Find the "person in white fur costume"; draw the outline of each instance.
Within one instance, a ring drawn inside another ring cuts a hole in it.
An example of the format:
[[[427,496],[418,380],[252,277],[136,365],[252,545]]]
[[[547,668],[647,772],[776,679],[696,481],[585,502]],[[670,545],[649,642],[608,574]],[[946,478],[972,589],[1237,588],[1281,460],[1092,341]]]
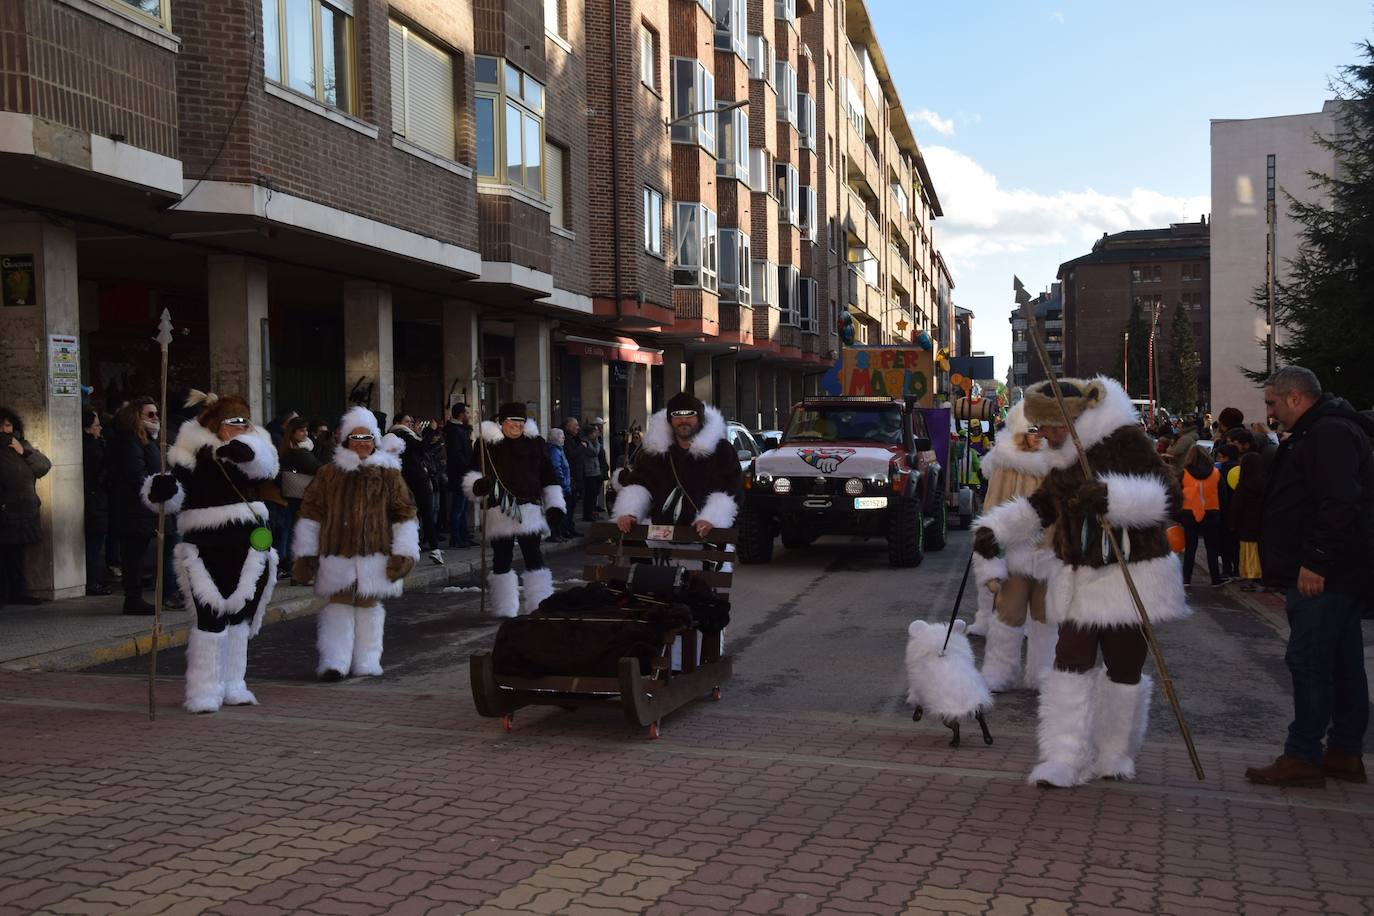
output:
[[[566,511],[564,495],[546,444],[524,404],[513,402],[501,405],[496,422],[483,420],[471,470],[462,480],[463,492],[471,499],[481,499],[484,512],[483,536],[491,542],[493,567],[488,580],[488,605],[497,617],[511,617],[532,612],[553,593],[552,572],[545,566],[540,547],[540,538],[562,527]],[[518,542],[525,562],[523,603],[513,567],[514,550]]]
[[[1129,589],[1099,519],[1103,518],[1116,532],[1137,590],[1154,624],[1188,615],[1179,558],[1170,548],[1166,531],[1179,504],[1179,485],[1140,426],[1136,410],[1118,382],[1102,376],[1089,380],[1065,379],[1060,383],[1068,416],[1059,406],[1047,381],[1030,386],[1023,399],[1026,422],[1038,427],[1050,451],[1067,454],[1029,497],[1017,497],[980,517],[973,547],[982,558],[994,560],[1004,548],[1033,541],[1052,526],[1047,542],[1061,565],[1051,577],[1049,604],[1060,624],[1054,667],[1041,682],[1038,730],[1040,760],[1028,778],[1032,784],[1069,787],[1097,778],[1131,779],[1135,774],[1135,760],[1147,730],[1152,681],[1141,674],[1149,649]],[[1073,421],[1095,479],[1085,479],[1067,428]],[[1095,668],[1100,651],[1106,670]]]
[[[198,418],[183,423],[167,456],[169,473],[150,475],[143,484],[143,500],[154,512],[160,507],[177,516],[180,541],[172,551],[179,588],[193,602],[197,623],[188,636],[184,709],[193,713],[217,712],[223,705],[252,705],[258,701],[245,685],[247,641],[259,630],[277,579],[278,557],[267,535],[266,546],[249,541],[256,528],[266,535],[267,507],[257,498],[260,485],[278,476],[278,453],[266,431],[252,423],[249,405],[238,397],[193,392],[187,406],[204,405]]]
[[[981,592],[993,597],[994,612],[988,621],[981,672],[990,690],[1003,691],[1019,685],[1035,690],[1053,665],[1059,626],[1047,617],[1047,582],[1059,565],[1049,545],[1052,536],[1047,530],[1031,540],[1002,546],[1006,557],[989,560],[974,554],[975,578]],[[1031,496],[1049,471],[1077,460],[1073,449],[1049,449],[1037,429],[1026,422],[1024,402],[1018,402],[1008,413],[1002,433],[981,464],[989,482],[984,504],[984,513],[1018,497]],[[1023,640],[1027,645],[1023,677],[1021,652]]]
[[[381,599],[401,596],[406,576],[420,554],[416,505],[400,471],[400,443],[383,440],[374,414],[363,407],[352,407],[343,417],[339,426],[342,447],[336,450],[331,462],[320,469],[305,492],[293,532],[293,576],[298,582],[313,583],[315,593],[329,600],[317,617],[318,676],[324,680],[338,680],[347,676],[381,676],[385,609]]]

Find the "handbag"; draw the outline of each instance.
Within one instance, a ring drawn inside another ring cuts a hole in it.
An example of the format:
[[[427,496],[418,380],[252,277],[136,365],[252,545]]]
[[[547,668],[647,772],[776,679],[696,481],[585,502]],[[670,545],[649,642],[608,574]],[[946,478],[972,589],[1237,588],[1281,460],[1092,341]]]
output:
[[[303,499],[306,490],[313,480],[313,475],[289,469],[281,472],[280,489],[283,497],[287,499]]]

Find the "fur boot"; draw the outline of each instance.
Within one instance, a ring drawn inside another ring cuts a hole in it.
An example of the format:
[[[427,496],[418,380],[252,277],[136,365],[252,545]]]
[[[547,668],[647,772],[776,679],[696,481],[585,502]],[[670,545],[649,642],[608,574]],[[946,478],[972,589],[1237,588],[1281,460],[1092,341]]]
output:
[[[1023,639],[1023,629],[1000,622],[994,615],[988,624],[981,672],[989,690],[999,692],[1012,688],[1019,683],[1021,675],[1021,650]]]
[[[519,596],[517,574],[511,570],[501,574],[491,573],[488,582],[488,608],[495,617],[517,617],[519,612]]]
[[[1040,761],[1028,777],[1029,784],[1070,787],[1082,784],[1092,775],[1092,747],[1089,734],[1090,724],[1093,720],[1093,705],[1097,675],[1093,672],[1077,673],[1054,669],[1045,676],[1040,691],[1037,735]]]
[[[380,662],[383,646],[383,637],[385,617],[385,607],[380,603],[371,607],[355,609],[355,623],[351,675],[356,676],[380,676],[383,672]]]
[[[975,592],[977,599],[977,606],[973,622],[967,628],[967,635],[972,636],[986,637],[988,632],[990,623],[994,618],[995,594],[989,589],[985,587],[975,587]]]
[[[1027,689],[1038,690],[1045,676],[1053,669],[1058,637],[1058,625],[1051,623],[1041,623],[1032,619],[1027,620],[1027,643],[1023,684]]]
[[[1127,780],[1135,778],[1135,759],[1142,745],[1148,725],[1148,716],[1152,695],[1152,679],[1144,674],[1139,683],[1132,685],[1115,683],[1107,678],[1104,670],[1099,675],[1096,711],[1093,722],[1093,742],[1096,749],[1096,760],[1093,770],[1094,777]]]
[[[527,615],[537,609],[542,601],[551,596],[554,591],[551,569],[546,568],[527,570],[522,577],[523,591],[521,613]]]
[[[322,608],[317,618],[317,645],[318,653],[317,676],[323,679],[336,680],[347,676],[350,672],[353,653],[355,626],[355,608],[351,605],[331,603]]]
[[[249,639],[250,621],[226,627],[225,639],[222,645],[221,664],[221,674],[223,689],[223,703],[230,706],[247,705],[257,705],[256,697],[246,686],[245,678],[246,670],[246,656]]]
[[[187,664],[184,709],[192,713],[210,713],[219,711],[224,698],[224,686],[222,680],[222,647],[227,634],[203,631],[197,628],[190,631],[187,648]]]

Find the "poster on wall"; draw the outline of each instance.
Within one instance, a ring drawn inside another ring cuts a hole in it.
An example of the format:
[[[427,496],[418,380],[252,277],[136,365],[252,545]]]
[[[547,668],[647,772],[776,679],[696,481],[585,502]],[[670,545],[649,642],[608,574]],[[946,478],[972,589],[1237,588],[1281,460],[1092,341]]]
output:
[[[34,254],[19,254],[17,255],[0,255],[0,297],[5,307],[27,306],[37,304],[35,261]]]
[[[49,388],[51,395],[62,397],[80,397],[79,343],[77,336],[57,335],[50,335],[48,339],[49,351]]]

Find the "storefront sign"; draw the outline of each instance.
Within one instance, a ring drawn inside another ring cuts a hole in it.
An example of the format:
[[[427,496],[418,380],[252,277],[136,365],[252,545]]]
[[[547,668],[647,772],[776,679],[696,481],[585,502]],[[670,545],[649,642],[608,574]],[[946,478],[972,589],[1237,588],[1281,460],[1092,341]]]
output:
[[[4,307],[37,305],[37,297],[35,259],[32,254],[0,255],[0,293]]]
[[[77,336],[52,335],[48,336],[49,355],[49,389],[52,396],[73,397],[80,397],[79,343]]]

